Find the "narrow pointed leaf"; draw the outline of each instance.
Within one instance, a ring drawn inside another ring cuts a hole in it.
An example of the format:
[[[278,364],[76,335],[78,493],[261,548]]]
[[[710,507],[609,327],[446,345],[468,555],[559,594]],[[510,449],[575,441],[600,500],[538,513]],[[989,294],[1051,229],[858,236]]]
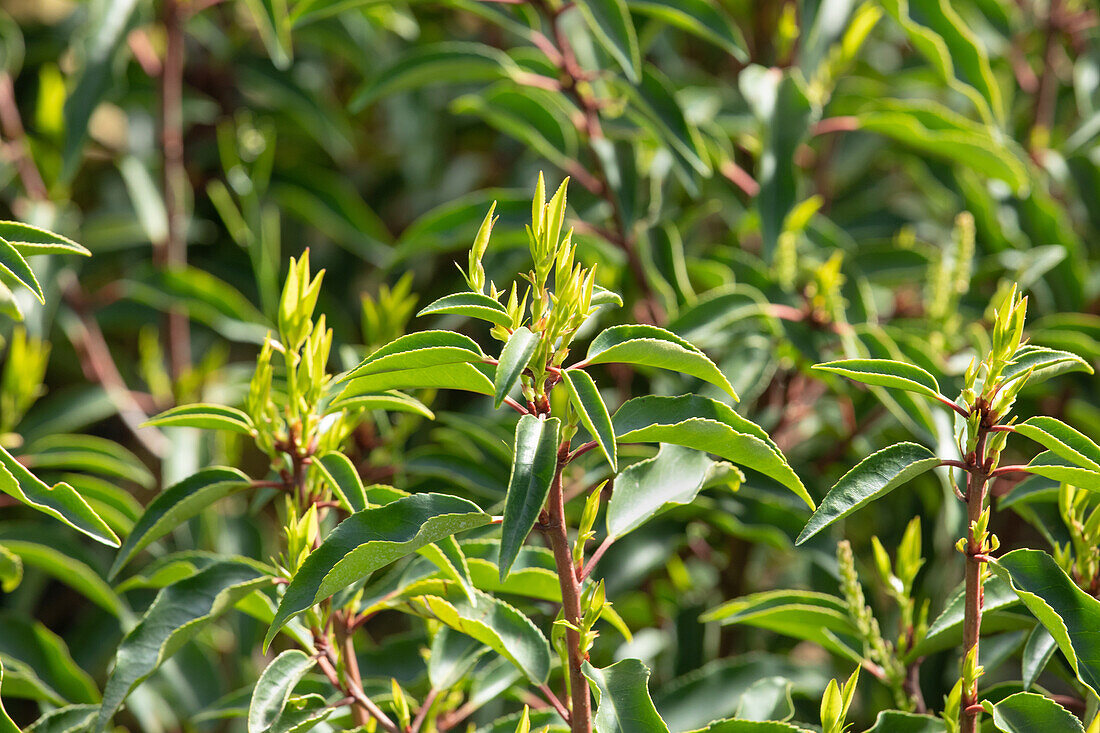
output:
[[[608,328],[597,336],[590,345],[584,364],[624,363],[665,369],[678,372],[701,379],[719,387],[736,400],[737,395],[729,381],[706,355],[689,342],[670,332],[654,326],[640,325],[622,325]]]
[[[0,269],[12,276],[20,283],[29,289],[41,303],[45,302],[42,289],[29,265],[17,249],[5,239],[0,238]]]
[[[119,539],[111,529],[91,508],[87,503],[69,484],[62,482],[51,487],[36,477],[4,449],[0,446],[0,490],[25,504],[51,516],[102,543],[114,547],[119,546]]]
[[[539,629],[525,616],[516,609],[496,598],[479,592],[477,607],[472,606],[461,596],[418,596],[410,599],[409,604],[412,610],[420,615],[437,619],[445,625],[481,642],[516,666],[532,683],[544,683],[549,676],[551,661],[550,645]]]
[[[106,686],[100,711],[94,729],[97,733],[105,730],[112,717],[133,689],[151,674],[169,657],[213,620],[260,586],[270,582],[265,573],[250,564],[233,561],[220,561],[192,576],[162,589],[138,625],[126,635],[117,650],[114,667]]]
[[[702,489],[709,484],[723,480],[739,484],[743,478],[738,471],[727,463],[715,461],[702,452],[675,445],[662,445],[656,456],[630,465],[616,477],[614,489],[607,508],[606,522],[608,535],[617,538],[629,533],[669,506],[690,504]]]
[[[1078,355],[1064,351],[1029,345],[1019,349],[1013,356],[1013,363],[1004,370],[1002,380],[1006,382],[1026,375],[1030,386],[1062,374],[1077,371],[1093,374],[1093,367]]]
[[[627,401],[612,417],[618,442],[640,442],[669,443],[708,452],[766,475],[790,489],[812,509],[816,506],[801,481],[774,444],[760,427],[739,415],[730,407],[711,399],[694,395],[685,395],[676,397],[644,396]]]
[[[1056,418],[1044,416],[1035,416],[1014,427],[1017,432],[1039,443],[1052,452],[1080,466],[1100,472],[1100,446],[1082,433]]]
[[[98,714],[99,706],[90,704],[74,704],[53,710],[41,716],[32,724],[24,729],[24,733],[76,733],[87,730]],[[0,717],[0,733],[4,731],[2,717]]]
[[[402,336],[375,351],[340,380],[345,381],[358,377],[387,372],[436,366],[447,364],[480,361],[485,355],[474,341],[463,335],[447,331],[429,330]]]
[[[1029,635],[1021,656],[1021,679],[1026,690],[1031,688],[1043,671],[1057,649],[1057,645],[1053,636],[1040,624],[1035,626]]]
[[[294,616],[356,581],[428,544],[457,533],[488,524],[491,518],[472,503],[459,497],[430,493],[405,496],[384,506],[365,509],[344,520],[306,560],[288,585],[264,642],[265,650],[283,625]]]
[[[695,730],[688,733],[811,733],[808,730],[785,722],[769,721],[758,721],[735,719],[727,719],[713,722],[705,728]]]
[[[831,362],[815,365],[814,369],[835,373],[866,384],[900,389],[917,393],[935,399],[940,395],[940,389],[935,377],[921,367],[901,362],[885,359],[851,359]]]
[[[632,11],[655,18],[719,46],[743,63],[748,61],[747,45],[742,33],[727,15],[721,11],[717,3],[706,0],[627,0],[628,5]]]
[[[250,418],[241,410],[231,407],[213,404],[197,403],[172,408],[148,420],[144,425],[155,426],[172,426],[191,427],[214,430],[224,430],[248,435],[253,433],[255,429]]]
[[[269,729],[269,733],[304,733],[313,729],[322,721],[332,714],[335,710],[322,695],[316,693],[292,697],[287,703],[282,713]]]
[[[1011,585],[1025,605],[1051,635],[1080,681],[1095,692],[1100,689],[1100,636],[1095,631],[1100,628],[1100,601],[1081,590],[1057,564],[1052,557],[1039,550],[1020,549],[1010,552],[989,565],[996,574]]]
[[[370,505],[360,476],[354,465],[348,457],[339,451],[330,451],[320,455],[315,464],[322,473],[343,505],[352,513],[366,510]]]
[[[255,685],[249,706],[247,719],[248,733],[263,733],[271,727],[283,712],[295,686],[316,663],[314,658],[297,649],[291,649],[281,653],[264,669]]]
[[[587,24],[600,43],[608,52],[632,82],[639,82],[641,61],[637,35],[625,0],[578,0],[577,4]]]
[[[494,405],[499,408],[504,399],[511,391],[519,380],[523,371],[527,366],[537,347],[540,339],[539,335],[532,333],[526,326],[521,326],[512,333],[502,350],[495,374],[494,383]]]
[[[613,471],[617,471],[617,449],[614,430],[609,413],[596,385],[589,374],[579,369],[567,369],[562,371],[562,377],[573,405],[580,417],[582,423],[598,444]]]
[[[1060,482],[1068,483],[1080,488],[1100,493],[1100,471],[1081,467],[1073,464],[1049,450],[1039,454],[1025,467],[1028,472]]]
[[[947,733],[946,727],[942,719],[934,716],[896,711],[883,711],[878,714],[874,726],[864,733]]]
[[[515,435],[513,462],[503,516],[499,566],[500,580],[504,580],[545,503],[557,470],[560,420],[556,418],[542,419],[532,415],[523,415],[518,422]]]
[[[796,540],[796,545],[801,544],[834,522],[850,514],[867,503],[883,496],[899,486],[939,464],[939,460],[928,448],[912,443],[901,443],[881,450],[866,458],[846,473],[829,491]]]
[[[24,256],[52,254],[74,254],[86,256],[90,256],[91,252],[81,245],[61,235],[25,223],[13,221],[0,221],[0,237],[10,243]]]
[[[651,698],[648,687],[650,671],[640,660],[627,658],[601,669],[584,662],[583,673],[592,685],[595,697],[596,709],[593,723],[596,733],[668,733],[669,729],[658,713]]]
[[[334,401],[338,405],[348,404],[360,397],[390,390],[435,389],[454,389],[489,395],[494,394],[494,384],[487,374],[492,368],[489,364],[451,363],[437,366],[408,369],[368,375],[350,380]]]
[[[474,585],[471,578],[469,565],[460,545],[454,537],[450,536],[421,548],[418,553],[430,560],[447,578],[457,583],[465,595],[468,602],[473,606],[477,605]]]
[[[390,390],[382,393],[370,393],[345,396],[339,396],[329,403],[326,414],[330,414],[342,410],[363,410],[367,411],[380,410],[391,412],[399,412],[417,414],[431,420],[435,419],[435,413],[419,400],[395,390]]]
[[[486,295],[472,292],[467,292],[446,296],[428,305],[419,312],[417,316],[451,314],[477,318],[504,327],[511,327],[512,320],[505,307],[495,300]]]
[[[997,730],[1007,733],[1035,733],[1039,731],[1046,733],[1084,733],[1084,729],[1079,719],[1053,700],[1042,695],[1028,692],[1020,692],[1009,696],[992,706],[993,723]]]
[[[11,553],[21,561],[24,566],[36,568],[40,571],[77,591],[86,598],[118,618],[122,618],[128,612],[122,600],[106,581],[89,565],[44,542],[37,542],[20,539],[0,538],[0,548]]]
[[[153,500],[135,525],[115,559],[108,576],[111,580],[129,563],[138,552],[220,499],[250,488],[252,484],[251,479],[237,469],[224,467],[215,467],[202,470],[167,489]]]

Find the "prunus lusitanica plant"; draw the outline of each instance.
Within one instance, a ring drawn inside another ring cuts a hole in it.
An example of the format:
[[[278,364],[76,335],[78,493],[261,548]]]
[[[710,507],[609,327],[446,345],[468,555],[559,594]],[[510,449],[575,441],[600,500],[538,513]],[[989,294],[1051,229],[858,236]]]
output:
[[[14,0],[0,4],[0,731],[193,733],[808,733],[1100,733],[1100,381],[1100,14],[1082,0]]]

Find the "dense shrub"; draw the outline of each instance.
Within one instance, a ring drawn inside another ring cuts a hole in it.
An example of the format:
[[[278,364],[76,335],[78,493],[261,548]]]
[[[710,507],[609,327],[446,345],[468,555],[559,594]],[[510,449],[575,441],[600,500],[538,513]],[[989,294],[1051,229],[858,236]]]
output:
[[[1096,8],[1071,0],[776,0],[92,0],[12,2],[0,9],[0,330],[0,730],[523,732],[621,733],[1100,731],[1100,408],[1093,368],[1099,358],[1100,41]]]

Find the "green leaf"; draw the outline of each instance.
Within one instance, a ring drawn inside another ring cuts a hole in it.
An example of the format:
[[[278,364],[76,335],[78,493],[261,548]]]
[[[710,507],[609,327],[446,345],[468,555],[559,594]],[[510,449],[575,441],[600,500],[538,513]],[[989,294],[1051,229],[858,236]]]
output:
[[[1042,673],[1057,648],[1055,640],[1042,625],[1036,625],[1029,635],[1021,656],[1021,679],[1025,689],[1030,689]]]
[[[112,588],[102,579],[98,573],[85,563],[48,544],[20,539],[0,538],[0,550],[5,550],[21,560],[22,565],[36,568],[72,588],[86,598],[118,618],[124,617],[128,612],[123,602]]]
[[[814,365],[813,369],[837,374],[865,384],[905,390],[936,399],[940,396],[940,388],[934,376],[919,366],[887,359],[849,359]]]
[[[464,292],[443,297],[428,305],[419,312],[417,316],[451,314],[477,318],[507,328],[512,327],[512,320],[505,307],[497,301],[487,295],[471,292]]]
[[[558,468],[558,439],[561,421],[556,418],[542,419],[533,415],[522,415],[517,424],[514,443],[513,460],[503,517],[499,565],[500,581],[504,580],[546,501]]]
[[[1088,437],[1074,428],[1055,418],[1044,416],[1035,416],[1015,426],[1016,432],[1037,442],[1056,454],[1080,466],[1100,472],[1100,447]]]
[[[476,605],[475,587],[471,577],[470,570],[467,560],[455,537],[451,536],[419,549],[418,553],[432,562],[446,578],[458,584],[466,596],[471,605]]]
[[[81,245],[65,237],[41,228],[17,221],[0,221],[0,238],[10,243],[24,256],[55,254],[74,254],[90,256],[91,252]]]
[[[636,32],[625,0],[578,0],[577,5],[586,23],[599,42],[623,70],[629,80],[636,83],[640,80],[641,57]]]
[[[647,684],[651,672],[640,660],[627,658],[605,668],[596,668],[586,661],[582,671],[592,685],[596,700],[596,709],[593,722],[596,733],[668,733],[669,729],[657,712],[650,695]]]
[[[223,430],[248,435],[255,433],[255,428],[250,417],[242,411],[233,407],[204,403],[197,403],[172,408],[148,420],[144,425],[151,426],[171,426],[190,427],[213,430]]]
[[[111,529],[89,506],[71,486],[63,482],[50,486],[38,479],[2,447],[0,447],[0,490],[25,504],[51,516],[102,543],[114,547],[119,547],[119,539]]]
[[[1020,606],[1020,600],[1009,584],[998,577],[992,576],[985,582],[983,590],[983,615],[981,628],[982,634],[991,634],[1001,631],[1033,627],[1034,623],[1030,617],[1023,614],[1008,613],[1008,609]],[[962,643],[965,618],[965,589],[961,586],[950,598],[941,614],[932,622],[927,633],[905,657],[910,660],[945,649],[957,646]]]
[[[523,371],[527,366],[535,351],[540,340],[540,336],[533,333],[525,326],[521,326],[512,333],[502,350],[495,374],[494,406],[499,408],[505,398],[519,381]]]
[[[1025,468],[1028,472],[1060,482],[1064,482],[1089,491],[1100,492],[1100,472],[1074,465],[1058,456],[1052,451],[1044,451],[1036,456]]]
[[[551,660],[550,646],[545,637],[529,619],[513,607],[496,598],[479,592],[476,607],[469,604],[464,597],[418,596],[409,600],[410,609],[422,616],[436,619],[449,627],[481,642],[516,666],[534,684],[544,683],[549,675]]]
[[[114,668],[108,680],[94,730],[101,733],[132,690],[207,625],[261,585],[271,582],[267,576],[251,564],[233,561],[220,561],[192,576],[162,589],[139,623],[123,639],[116,652]]]
[[[19,586],[23,577],[23,564],[21,558],[4,545],[0,543],[0,591],[7,594],[11,593]]]
[[[744,625],[768,630],[794,638],[813,642],[838,655],[859,663],[859,655],[848,643],[855,643],[859,633],[849,615],[844,600],[831,595],[810,591],[788,590],[777,590],[757,593],[727,602],[703,614],[700,620],[704,622],[718,621],[725,625]]]
[[[20,733],[20,729],[11,719],[4,707],[2,698],[0,701],[0,733]],[[2,686],[4,674],[4,669],[2,661],[0,661],[0,688]]]
[[[947,107],[931,101],[879,100],[874,107],[857,115],[859,129],[889,137],[921,153],[960,165],[1004,182],[1021,195],[1029,190],[1028,170],[1022,160],[1022,150],[1016,144],[1003,142],[999,132],[961,116]]]
[[[883,711],[878,714],[874,725],[864,733],[947,733],[946,727],[942,719],[929,715],[923,715],[898,711]]]
[[[1084,733],[1084,729],[1079,719],[1066,710],[1056,702],[1042,695],[1028,692],[1020,692],[1009,696],[992,706],[993,725],[1004,733],[1034,733],[1039,730],[1048,733]]]
[[[119,551],[108,575],[111,580],[129,563],[138,552],[220,499],[250,488],[252,484],[251,479],[237,469],[225,467],[214,467],[201,470],[162,492],[150,503]]]
[[[792,491],[812,509],[815,505],[801,481],[774,444],[760,427],[739,415],[730,407],[714,400],[696,395],[685,395],[676,397],[645,396],[632,399],[622,405],[612,418],[619,442],[642,442],[669,443],[712,453],[737,464],[759,472],[777,481]]]
[[[738,471],[727,463],[716,462],[700,451],[673,445],[661,445],[656,456],[627,466],[615,479],[614,491],[607,507],[606,521],[608,536],[619,538],[640,526],[654,516],[670,506],[690,504],[704,487],[719,483],[722,479],[739,484],[743,478]]]
[[[795,152],[806,136],[814,110],[804,83],[790,71],[778,80],[773,94],[763,94],[771,103],[761,108],[763,144],[759,165],[759,192],[755,200],[759,214],[765,261],[771,262],[779,236],[797,199],[799,176],[795,167]],[[749,84],[754,75],[742,74],[742,85]],[[773,83],[767,78],[762,85]],[[766,71],[769,76],[776,72]]]
[[[370,507],[362,480],[352,461],[345,455],[338,451],[329,451],[319,456],[315,464],[322,473],[345,508],[351,513],[362,511]]]
[[[344,405],[367,395],[374,397],[377,393],[395,389],[405,390],[418,389],[451,389],[468,391],[491,396],[494,392],[494,386],[487,372],[493,368],[489,364],[452,363],[438,366],[402,370],[369,375],[351,380],[334,400],[334,404]]]
[[[432,639],[430,655],[428,659],[428,676],[432,687],[438,689],[449,689],[460,683],[482,656],[489,651],[487,647],[471,637],[454,631],[448,626],[442,626]]]
[[[100,699],[98,688],[92,678],[75,663],[63,639],[39,622],[29,620],[4,610],[0,615],[0,658],[7,668],[6,694],[44,701],[59,706],[67,702],[84,703],[97,703]]]
[[[641,325],[622,325],[611,327],[603,331],[592,341],[583,364],[625,363],[665,369],[696,377],[719,387],[736,400],[737,395],[729,381],[705,354],[689,342],[670,332],[655,326]]]
[[[326,410],[326,415],[342,410],[352,411],[357,410],[381,410],[389,412],[400,412],[420,415],[428,419],[435,420],[435,413],[419,400],[395,390],[391,390],[381,393],[368,393],[343,397],[339,396],[330,402]]]
[[[899,486],[938,465],[940,461],[929,449],[913,443],[899,443],[872,454],[848,471],[829,491],[796,540],[796,545],[800,545],[834,522],[850,514],[864,505],[883,496]]]
[[[996,574],[1011,585],[1025,605],[1054,638],[1058,646],[1080,681],[1095,692],[1100,689],[1100,636],[1095,632],[1100,626],[1100,601],[1081,590],[1066,574],[1049,555],[1039,550],[1017,549],[990,564]]]
[[[24,729],[24,733],[77,733],[88,729],[98,713],[99,706],[90,704],[74,704],[53,710],[41,716],[30,726]],[[0,733],[4,731],[2,718],[0,718]]]
[[[264,669],[256,683],[250,701],[247,719],[248,733],[263,733],[269,730],[285,709],[295,686],[316,663],[315,659],[299,650],[291,649],[281,653]]]
[[[356,581],[427,545],[454,534],[488,524],[491,518],[472,503],[458,497],[432,493],[425,493],[403,497],[383,506],[370,508],[356,513],[339,524],[316,550],[311,553],[288,584],[264,643],[265,650],[283,625],[294,616]]]
[[[388,372],[431,367],[450,364],[475,362],[484,359],[484,354],[474,341],[463,335],[449,331],[429,330],[402,336],[375,351],[339,381],[346,381],[360,377]]]
[[[503,52],[486,44],[463,42],[444,42],[428,45],[415,45],[391,64],[378,69],[378,73],[355,93],[349,105],[351,112],[359,112],[383,97],[437,83],[476,82],[511,78],[520,68]]]
[[[811,733],[807,730],[788,723],[772,721],[755,721],[735,719],[727,719],[713,722],[705,728],[695,730],[688,733]]]
[[[17,249],[5,239],[0,238],[0,269],[7,273],[31,291],[41,303],[45,302],[43,291],[29,265]]]
[[[272,733],[304,733],[314,728],[322,721],[334,712],[334,708],[330,707],[327,700],[320,694],[309,694],[290,698],[281,715],[268,730]]]
[[[561,372],[563,381],[568,391],[571,403],[576,410],[583,425],[597,443],[613,471],[617,471],[617,449],[614,430],[607,408],[591,376],[581,369],[566,369]]]
[[[1093,367],[1078,355],[1069,352],[1029,345],[1021,348],[1013,355],[1013,363],[1004,369],[1001,380],[1006,383],[1020,377],[1026,377],[1030,386],[1062,374],[1077,371],[1093,374]]]
[[[155,477],[138,457],[119,444],[111,440],[91,435],[75,435],[54,434],[36,440],[25,447],[25,453],[22,457],[28,466],[35,469],[55,469],[81,471],[131,481],[145,488],[152,488],[155,483]]]
[[[743,35],[736,25],[723,13],[718,5],[708,0],[627,0],[627,4],[632,11],[652,17],[717,45],[729,53],[741,63],[746,63],[749,59],[746,42]]]

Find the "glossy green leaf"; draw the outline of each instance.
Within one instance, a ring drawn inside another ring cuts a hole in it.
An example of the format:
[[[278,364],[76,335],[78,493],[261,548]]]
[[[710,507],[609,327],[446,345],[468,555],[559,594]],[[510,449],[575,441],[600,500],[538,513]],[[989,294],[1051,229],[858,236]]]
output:
[[[675,445],[661,445],[656,456],[627,466],[615,479],[614,490],[607,507],[606,521],[608,536],[619,538],[637,528],[654,516],[670,506],[690,504],[704,487],[725,481],[738,485],[743,478],[738,471],[727,463],[714,461],[703,452]]]
[[[104,692],[102,705],[94,729],[97,733],[105,730],[113,716],[133,689],[207,625],[247,595],[271,579],[251,564],[233,561],[220,561],[194,575],[162,589],[139,623],[124,638],[118,648],[113,669]]]
[[[527,366],[537,347],[540,340],[540,336],[531,332],[527,327],[521,326],[512,333],[502,350],[496,370],[494,381],[495,390],[494,395],[494,406],[499,408],[504,400],[519,381],[523,371]]]
[[[737,719],[752,721],[782,721],[790,719],[794,714],[794,704],[791,693],[793,687],[792,682],[782,677],[768,677],[756,681],[743,695],[736,714]]]
[[[632,11],[652,17],[717,45],[729,53],[740,62],[744,63],[748,61],[747,45],[742,33],[729,17],[723,13],[718,3],[707,0],[627,0],[627,4]]]
[[[592,685],[596,704],[596,709],[593,721],[596,733],[668,733],[668,727],[661,718],[653,704],[648,687],[650,671],[639,659],[624,659],[604,668],[597,668],[585,661],[582,671]]]
[[[91,252],[86,248],[68,238],[41,228],[17,221],[0,221],[0,238],[10,243],[24,256],[55,254],[74,254],[86,256],[90,256]]]
[[[329,451],[319,456],[315,463],[326,479],[343,506],[353,513],[365,510],[370,506],[361,478],[354,465],[348,457],[339,451]]]
[[[121,445],[111,440],[91,435],[77,435],[55,434],[40,438],[26,446],[23,461],[34,470],[52,469],[86,472],[133,482],[145,488],[152,488],[155,483],[155,477],[138,457]]]
[[[1026,690],[1031,688],[1043,671],[1057,649],[1057,644],[1049,632],[1041,625],[1036,625],[1029,635],[1021,656],[1021,679]]]
[[[837,374],[865,384],[900,389],[920,394],[935,399],[940,395],[940,388],[934,376],[918,366],[888,359],[850,359],[814,365],[813,369]]]
[[[2,698],[0,698],[0,733],[20,733],[20,729],[12,720],[5,709]],[[0,688],[2,688],[4,677],[4,666],[2,660],[0,660]]]
[[[113,547],[119,546],[119,539],[111,529],[69,485],[64,482],[49,486],[36,477],[0,446],[0,490],[19,501],[53,517],[100,542]]]
[[[503,581],[545,504],[558,468],[558,459],[560,420],[556,418],[542,419],[533,415],[523,415],[518,421],[515,434],[512,466],[503,516],[499,566],[500,579]]]
[[[430,84],[445,83],[490,81],[508,78],[520,69],[504,52],[485,44],[461,42],[445,42],[428,45],[414,46],[390,65],[379,68],[376,75],[355,93],[349,106],[356,113],[386,96],[419,88]]]
[[[596,385],[590,376],[585,371],[578,369],[566,369],[561,372],[563,382],[568,390],[571,403],[579,416],[582,424],[599,446],[613,472],[617,470],[617,447],[614,430],[609,413]]]
[[[429,419],[435,420],[435,413],[419,400],[395,390],[390,390],[382,393],[367,393],[343,397],[339,396],[329,403],[326,414],[330,414],[342,410],[353,411],[355,410],[397,412],[416,414]]]
[[[1074,465],[1049,450],[1039,454],[1026,465],[1026,470],[1033,474],[1041,476],[1060,482],[1068,483],[1083,489],[1100,492],[1100,471]]]
[[[457,632],[446,626],[442,626],[432,639],[430,655],[428,659],[428,674],[432,687],[439,689],[449,689],[460,683],[469,673],[472,668],[489,649],[472,637]]]
[[[809,733],[809,731],[789,723],[772,721],[757,721],[733,719],[726,719],[713,722],[705,728],[695,730],[688,733]]]
[[[446,296],[435,301],[424,308],[417,314],[418,316],[451,314],[477,318],[504,327],[511,328],[512,320],[505,307],[495,300],[486,295],[472,292],[467,292]]]
[[[1076,429],[1053,417],[1035,416],[1015,426],[1015,431],[1037,442],[1056,454],[1080,466],[1100,472],[1100,446]]]
[[[378,393],[390,390],[435,389],[450,389],[468,391],[488,395],[494,394],[494,385],[487,373],[492,370],[491,364],[452,363],[444,365],[386,372],[351,379],[334,400],[335,405],[353,404],[353,400],[366,396],[374,396]]]
[[[281,714],[268,730],[271,733],[304,733],[314,728],[334,712],[334,708],[329,705],[327,700],[321,694],[309,694],[290,698]]]
[[[384,506],[365,509],[344,520],[305,561],[288,584],[264,643],[265,650],[280,629],[291,618],[354,582],[427,545],[454,534],[488,524],[491,518],[472,503],[459,497],[430,493],[405,496]]]
[[[345,381],[374,374],[411,369],[418,369],[456,363],[468,363],[482,360],[484,355],[476,343],[463,335],[447,331],[429,330],[402,336],[375,351],[340,380]]]
[[[32,724],[24,729],[24,733],[75,733],[86,730],[94,721],[99,709],[98,705],[85,704],[67,705],[67,706],[50,711],[40,717]],[[4,731],[2,719],[0,717],[0,733]]]
[[[1020,606],[1020,599],[1008,584],[999,577],[991,576],[984,585],[983,616],[981,630],[984,634],[992,634],[998,631],[1023,629],[1033,627],[1034,621],[1027,615],[1007,612]],[[944,609],[931,624],[926,634],[907,655],[908,660],[957,646],[962,643],[965,618],[965,590],[961,585],[947,602]]]
[[[578,0],[577,6],[591,31],[632,82],[638,82],[640,77],[641,58],[637,35],[625,0]]]
[[[248,435],[256,431],[251,418],[241,410],[232,407],[213,404],[198,403],[171,408],[148,420],[144,425],[155,426],[171,426],[190,427],[213,430],[223,430]]]
[[[269,730],[276,721],[281,716],[296,685],[317,662],[314,658],[297,649],[291,649],[281,653],[271,661],[261,674],[254,687],[248,710],[247,723],[249,733],[263,733]]]
[[[1010,584],[1030,611],[1055,639],[1056,643],[1080,681],[1095,692],[1100,689],[1100,637],[1095,633],[1100,626],[1100,601],[1081,590],[1065,573],[1050,556],[1039,550],[1019,549],[1008,553],[990,565],[997,575]]]
[[[627,401],[612,417],[618,441],[627,443],[636,442],[670,443],[708,452],[768,476],[790,489],[811,508],[816,507],[801,481],[774,444],[760,427],[739,415],[728,406],[713,400],[695,395],[685,395],[676,397],[644,396]]]
[[[1007,733],[1034,733],[1039,730],[1048,733],[1084,733],[1084,729],[1079,719],[1053,700],[1042,695],[1028,692],[1020,692],[1009,696],[992,706],[993,723],[997,730]]]
[[[665,369],[696,377],[719,387],[736,401],[737,395],[729,381],[705,354],[687,341],[670,332],[655,326],[641,325],[622,325],[611,327],[600,333],[591,343],[583,364],[624,363]]]
[[[108,575],[112,579],[129,563],[138,552],[220,499],[250,488],[253,481],[237,469],[225,467],[214,467],[201,470],[162,492],[150,503],[119,551]]]
[[[538,684],[546,681],[550,672],[551,654],[550,645],[535,625],[518,610],[498,599],[479,592],[477,607],[471,606],[462,596],[448,597],[429,595],[413,597],[409,602],[411,609],[420,615],[436,619],[452,629],[476,639],[514,664],[531,682]]]
[[[1028,345],[1019,349],[1013,356],[1013,363],[1006,367],[1002,375],[1003,382],[1026,376],[1030,386],[1062,374],[1080,371],[1093,374],[1093,367],[1078,355],[1068,352]]]
[[[476,605],[475,589],[467,560],[460,546],[454,537],[450,536],[419,549],[418,553],[431,561],[441,571],[442,575],[458,584],[466,596],[471,605]]]
[[[940,461],[929,449],[913,443],[899,443],[872,454],[848,471],[829,491],[796,540],[796,545],[803,543],[834,522],[850,514],[866,504],[883,496],[903,484],[938,465]]]

